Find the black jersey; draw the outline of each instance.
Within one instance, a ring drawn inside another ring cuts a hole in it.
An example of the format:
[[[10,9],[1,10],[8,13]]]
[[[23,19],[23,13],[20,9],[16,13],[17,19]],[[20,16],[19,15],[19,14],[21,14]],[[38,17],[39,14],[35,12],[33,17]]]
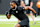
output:
[[[9,13],[12,14],[20,20],[22,20],[28,18],[24,13],[23,10],[24,12],[24,8],[22,7],[18,7],[15,9],[11,9],[10,8]]]

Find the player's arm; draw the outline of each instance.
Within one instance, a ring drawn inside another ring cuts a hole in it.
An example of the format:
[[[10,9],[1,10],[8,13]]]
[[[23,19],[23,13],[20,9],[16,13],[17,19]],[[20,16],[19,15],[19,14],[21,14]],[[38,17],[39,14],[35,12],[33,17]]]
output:
[[[6,16],[9,20],[10,19],[12,10],[11,8],[7,13],[6,11]]]
[[[33,6],[33,2],[31,0],[30,5],[31,8]]]
[[[29,7],[25,7],[24,10],[28,10],[28,9],[32,11],[32,12],[36,14],[36,11],[32,8],[28,6]]]
[[[37,17],[37,15],[36,11],[32,8],[31,7],[28,9],[35,13],[35,17]]]
[[[25,7],[24,1],[22,0],[20,3],[22,7]]]
[[[29,10],[27,9],[31,10],[34,14],[35,12],[35,18],[37,15],[36,11],[32,8],[28,6],[29,7],[25,7],[24,10]]]
[[[33,8],[29,7],[28,9],[32,11],[32,12],[36,14],[36,12]]]

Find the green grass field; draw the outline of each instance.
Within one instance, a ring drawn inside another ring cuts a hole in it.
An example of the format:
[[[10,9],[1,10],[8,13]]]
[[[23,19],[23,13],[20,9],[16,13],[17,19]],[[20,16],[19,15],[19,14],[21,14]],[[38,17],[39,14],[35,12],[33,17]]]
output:
[[[16,21],[7,21],[1,20],[3,21],[0,20],[0,27],[14,27],[14,25],[18,22]],[[33,21],[31,21],[29,22],[30,26],[31,27],[40,27],[40,19],[39,21],[35,21],[36,23],[37,24],[33,24]],[[5,15],[0,15],[0,19],[1,19],[7,19]],[[14,16],[12,15],[11,19],[15,19],[16,20]],[[40,15],[36,17],[36,18],[40,18]],[[31,18],[30,15],[29,17]],[[39,23],[38,24],[38,22],[39,22]]]

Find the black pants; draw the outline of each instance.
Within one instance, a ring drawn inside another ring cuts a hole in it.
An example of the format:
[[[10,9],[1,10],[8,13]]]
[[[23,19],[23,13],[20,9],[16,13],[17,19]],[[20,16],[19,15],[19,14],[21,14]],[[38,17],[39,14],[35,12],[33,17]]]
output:
[[[25,19],[20,22],[19,23],[21,27],[29,27],[29,19]]]

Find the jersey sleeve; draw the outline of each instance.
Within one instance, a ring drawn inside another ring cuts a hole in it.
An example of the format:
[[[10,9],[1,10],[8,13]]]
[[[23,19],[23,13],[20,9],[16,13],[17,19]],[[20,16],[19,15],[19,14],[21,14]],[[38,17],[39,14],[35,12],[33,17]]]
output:
[[[8,12],[7,10],[5,14],[6,14],[6,16],[9,14],[11,14],[11,8]]]
[[[12,10],[11,8],[8,12],[8,14],[12,14]]]

